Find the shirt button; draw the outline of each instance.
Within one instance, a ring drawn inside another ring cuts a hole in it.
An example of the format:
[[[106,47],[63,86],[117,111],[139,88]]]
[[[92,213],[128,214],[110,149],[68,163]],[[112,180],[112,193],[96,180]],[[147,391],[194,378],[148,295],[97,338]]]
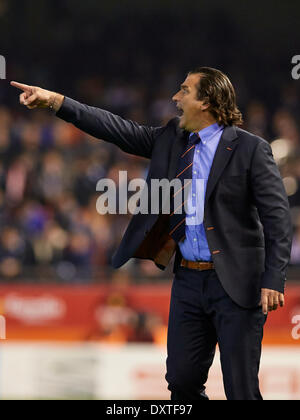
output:
[[[194,242],[198,241],[196,240],[198,239],[194,238]]]
[[[197,196],[195,195],[197,194],[193,193],[193,197]]]
[[[197,173],[195,170],[194,172],[195,176]]]
[[[200,153],[199,149],[198,151],[197,149],[197,153]]]

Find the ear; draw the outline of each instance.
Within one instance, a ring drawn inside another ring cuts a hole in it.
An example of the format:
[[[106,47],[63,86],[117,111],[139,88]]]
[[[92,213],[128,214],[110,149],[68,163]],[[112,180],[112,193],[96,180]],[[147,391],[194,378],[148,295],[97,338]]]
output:
[[[209,109],[210,108],[210,104],[208,100],[208,98],[206,98],[201,101],[200,102],[200,107],[201,111],[205,111]]]

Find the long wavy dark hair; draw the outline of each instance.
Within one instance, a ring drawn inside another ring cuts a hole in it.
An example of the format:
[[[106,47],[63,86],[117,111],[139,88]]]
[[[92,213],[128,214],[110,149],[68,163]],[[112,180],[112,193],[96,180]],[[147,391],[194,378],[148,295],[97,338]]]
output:
[[[198,95],[197,99],[204,101],[210,105],[209,110],[219,124],[222,124],[226,126],[237,125],[243,125],[243,120],[242,115],[236,104],[236,96],[235,91],[228,77],[223,73],[217,69],[206,67],[199,67],[189,72],[189,74],[200,74],[201,76],[197,87],[198,91]]]

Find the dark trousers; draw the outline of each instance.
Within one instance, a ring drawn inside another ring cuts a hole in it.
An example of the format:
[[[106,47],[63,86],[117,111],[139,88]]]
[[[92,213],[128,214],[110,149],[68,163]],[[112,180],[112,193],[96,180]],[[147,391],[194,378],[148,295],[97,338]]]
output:
[[[171,298],[168,334],[168,351],[166,380],[169,384],[168,388],[171,392],[171,400],[188,400],[209,399],[205,393],[205,384],[207,380],[209,369],[214,359],[216,344],[219,346],[225,393],[228,400],[261,400],[262,398],[259,388],[258,375],[261,352],[261,345],[266,317],[262,312],[261,307],[246,309],[237,305],[223,289],[215,270],[199,271],[181,267],[177,271],[173,282]]]

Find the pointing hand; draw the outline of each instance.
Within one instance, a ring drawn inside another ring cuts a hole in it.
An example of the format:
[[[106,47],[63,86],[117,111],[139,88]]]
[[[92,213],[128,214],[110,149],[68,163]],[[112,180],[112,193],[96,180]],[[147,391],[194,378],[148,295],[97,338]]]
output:
[[[23,91],[20,95],[20,104],[25,105],[28,109],[43,108],[52,108],[57,112],[62,104],[64,97],[54,92],[43,89],[35,86],[31,86],[17,82],[12,81],[11,85]]]

